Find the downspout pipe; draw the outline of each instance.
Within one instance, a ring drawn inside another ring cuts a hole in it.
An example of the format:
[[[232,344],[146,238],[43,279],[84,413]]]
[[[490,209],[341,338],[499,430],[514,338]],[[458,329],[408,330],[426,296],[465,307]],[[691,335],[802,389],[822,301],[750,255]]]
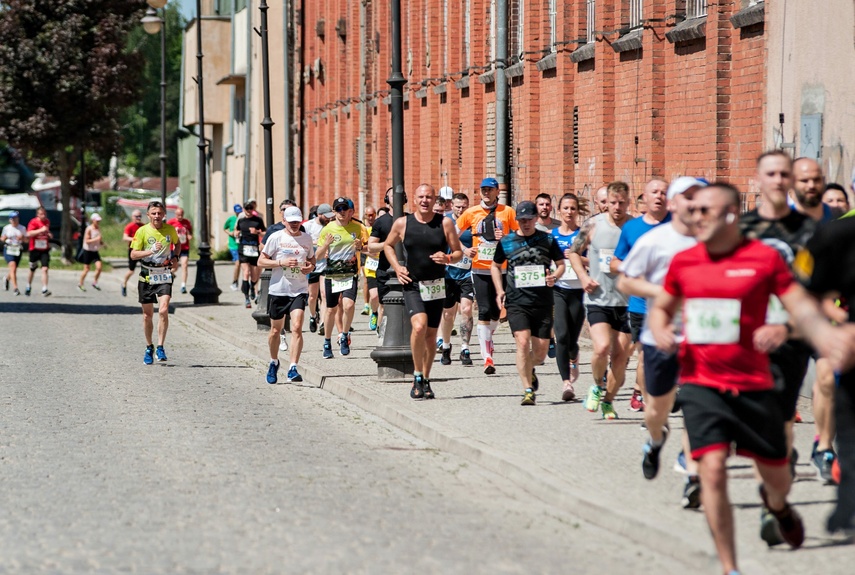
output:
[[[252,52],[253,48],[252,41],[254,33],[252,23],[252,0],[247,0],[246,7],[246,14],[247,26],[246,35],[247,47],[246,54],[247,58],[246,67],[245,100],[245,120],[244,124],[246,133],[245,144],[243,196],[244,202],[248,200],[250,196],[251,173],[252,165],[251,160],[252,140],[251,136],[252,116]],[[268,221],[268,226],[272,223]]]
[[[511,204],[512,196],[507,176],[508,128],[508,85],[505,70],[507,65],[508,51],[508,0],[497,0],[497,20],[495,77],[496,89],[496,111],[495,115],[496,123],[496,148],[495,152],[496,162],[496,178],[499,184],[499,202],[506,205]]]
[[[291,171],[291,156],[292,152],[291,139],[290,111],[291,93],[290,86],[291,82],[289,74],[290,67],[289,62],[290,58],[289,45],[289,19],[288,15],[291,8],[291,0],[286,0],[283,4],[282,35],[283,55],[283,77],[284,81],[283,92],[285,94],[284,103],[284,136],[283,140],[284,146],[283,154],[285,179],[284,184],[284,197],[291,200],[295,200],[293,195]]]

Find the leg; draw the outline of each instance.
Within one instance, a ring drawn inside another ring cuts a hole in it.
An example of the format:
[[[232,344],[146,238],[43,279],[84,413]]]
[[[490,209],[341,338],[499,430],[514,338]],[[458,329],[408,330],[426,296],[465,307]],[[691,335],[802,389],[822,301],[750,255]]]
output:
[[[102,263],[99,259],[95,264],[96,271],[93,280],[95,284],[97,284],[99,279],[102,272]]]
[[[612,368],[610,372],[607,384],[607,390],[603,400],[608,403],[612,402],[617,393],[624,383],[627,363],[627,361],[632,351],[632,347],[630,334],[621,332],[614,332],[614,340],[611,357],[611,364]]]
[[[550,340],[533,336],[531,336],[531,347],[532,367],[542,364],[547,356]]]
[[[427,327],[425,333],[425,351],[423,371],[425,379],[430,380],[430,373],[436,354],[436,347],[435,342],[438,328]]]
[[[789,466],[785,465],[769,465],[755,460],[756,468],[760,475],[765,489],[769,509],[773,511],[778,511],[783,509],[787,504],[787,495],[789,494],[792,483],[792,477],[789,470]]]
[[[88,264],[84,264],[83,269],[81,275],[79,279],[79,286],[83,286],[85,281],[85,279],[90,269],[90,265]]]
[[[182,270],[182,285],[186,284],[188,276],[189,260],[189,256],[184,255],[180,257],[180,262]]]
[[[440,326],[440,336],[443,341],[444,346],[451,343],[451,334],[459,304],[455,303],[452,307],[443,309],[442,319]]]
[[[520,330],[513,333],[516,345],[516,365],[522,386],[524,392],[531,387],[533,362],[532,357],[532,339],[530,330]]]
[[[333,326],[336,325],[336,318],[338,314],[338,308],[340,307],[336,301],[334,306],[327,305],[324,311],[323,318],[323,322],[325,326],[325,333],[324,337],[327,339],[331,339]]]
[[[609,324],[605,322],[590,325],[590,331],[593,347],[591,363],[594,385],[601,385],[603,377],[608,366],[609,357],[609,353],[611,345],[612,330]]]
[[[355,300],[348,297],[343,297],[342,314],[342,333],[348,334],[350,327],[351,327],[355,311]]]
[[[833,370],[828,360],[820,357],[816,362],[816,378],[813,389],[813,409],[815,420],[816,430],[819,437],[816,451],[823,451],[832,449],[834,437],[834,395],[835,379]]]
[[[303,346],[303,339],[302,326],[304,318],[304,310],[300,309],[295,309],[290,314],[291,332],[290,355],[291,363],[295,365],[298,364]]]
[[[31,263],[29,270],[27,282],[27,286],[29,287],[32,285],[32,281],[34,277],[36,267],[35,269]]]
[[[569,290],[564,290],[560,288],[554,288],[554,326],[553,324],[556,350],[556,361],[560,377],[565,384],[570,384],[570,366],[571,358],[569,350],[568,334],[570,330],[571,319],[568,307],[569,299],[573,296],[564,292]]]
[[[835,416],[837,423],[838,447],[838,461],[840,468],[840,480],[838,490],[838,500],[836,508],[828,522],[828,527],[831,531],[846,527],[850,528],[855,527],[855,385],[847,374],[836,390],[835,403]]]
[[[18,290],[17,275],[17,269],[18,265],[14,260],[8,264],[8,272],[10,280],[11,285],[13,290]]]
[[[672,391],[664,395],[656,396],[647,396],[644,413],[645,423],[648,429],[649,434],[652,440],[657,443],[664,440],[663,431],[666,425],[673,406],[676,395],[676,387]]]
[[[268,336],[268,344],[271,361],[278,361],[280,338],[285,321],[284,315],[281,319],[270,319],[271,324]]]
[[[46,265],[42,265],[42,281],[43,289],[47,289],[48,285],[48,279],[49,269]]]
[[[462,349],[468,350],[470,344],[473,327],[473,304],[471,299],[461,298],[459,306],[460,321],[459,324],[459,330],[462,342]]]
[[[369,294],[369,304],[371,308],[372,312],[377,313],[380,305],[379,293],[377,288],[371,288],[368,290]]]
[[[163,295],[159,297],[159,312],[158,335],[158,345],[162,346],[164,345],[169,323],[169,304],[172,296]]]
[[[153,304],[147,303],[149,304],[142,304],[143,323],[144,335],[147,345],[149,346],[153,344],[152,340],[153,332]]]
[[[733,517],[732,511],[727,491],[727,471],[726,467],[727,451],[723,448],[705,453],[698,464],[702,489],[701,499],[704,510],[721,563],[726,573],[737,569],[736,563],[735,540]]]
[[[414,370],[416,374],[424,374],[426,366],[428,354],[428,348],[435,350],[435,344],[426,340],[428,331],[427,324],[427,313],[417,313],[410,317],[411,325],[411,331],[410,340],[414,365]]]
[[[320,282],[315,283],[309,283],[308,300],[308,312],[310,316],[314,316],[317,308],[319,296],[320,288]]]

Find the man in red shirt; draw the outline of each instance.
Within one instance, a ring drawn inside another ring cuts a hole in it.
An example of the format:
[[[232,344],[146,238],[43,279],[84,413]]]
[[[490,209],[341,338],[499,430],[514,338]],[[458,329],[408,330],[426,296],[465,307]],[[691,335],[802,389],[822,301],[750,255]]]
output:
[[[29,221],[27,228],[27,236],[29,240],[29,255],[30,261],[28,278],[25,293],[26,297],[31,295],[31,285],[36,269],[41,266],[42,270],[42,296],[51,296],[48,286],[48,272],[50,261],[50,239],[52,235],[50,231],[50,223],[46,211],[43,207],[39,207],[36,212],[36,217]]]
[[[123,234],[123,240],[128,244],[128,271],[124,276],[121,288],[121,292],[123,296],[127,296],[127,284],[130,278],[134,274],[138,261],[130,257],[131,250],[130,245],[138,229],[142,227],[142,214],[140,210],[133,210],[131,221],[124,229]]]
[[[166,223],[174,227],[178,235],[180,243],[180,264],[182,273],[181,294],[187,294],[186,284],[188,273],[190,242],[193,236],[193,228],[190,220],[184,218],[184,210],[180,207],[175,209],[175,218],[170,219]]]
[[[699,244],[674,256],[660,293],[650,313],[649,323],[658,347],[669,354],[677,350],[679,338],[672,320],[682,306],[682,340],[679,351],[681,392],[678,397],[690,443],[692,457],[699,462],[701,500],[725,573],[737,571],[732,510],[728,499],[726,459],[734,442],[737,453],[753,458],[762,479],[760,493],[776,524],[782,538],[794,548],[804,543],[804,527],[799,515],[786,501],[793,478],[789,472],[784,422],[780,401],[774,391],[768,356],[776,340],[765,326],[769,297],[776,294],[796,325],[822,355],[842,364],[853,336],[833,326],[823,317],[817,304],[793,278],[780,253],[759,241],[746,239],[739,230],[740,193],[730,185],[717,183],[696,192],[691,210]]]

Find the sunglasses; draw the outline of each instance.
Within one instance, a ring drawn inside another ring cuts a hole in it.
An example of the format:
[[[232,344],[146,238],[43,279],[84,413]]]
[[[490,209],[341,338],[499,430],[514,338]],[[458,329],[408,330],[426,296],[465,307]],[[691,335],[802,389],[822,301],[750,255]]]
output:
[[[349,208],[344,206],[340,206],[336,208],[335,207],[335,212],[339,213],[347,211]]]

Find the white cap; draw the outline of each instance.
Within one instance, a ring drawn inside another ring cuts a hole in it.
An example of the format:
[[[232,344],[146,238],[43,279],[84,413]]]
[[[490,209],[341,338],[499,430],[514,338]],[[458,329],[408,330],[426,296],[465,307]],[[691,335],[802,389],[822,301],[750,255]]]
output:
[[[303,218],[301,210],[295,206],[289,206],[284,212],[284,218],[286,222],[302,222]]]
[[[89,217],[90,221],[100,221],[103,219],[102,218],[98,213],[94,213]]]
[[[446,200],[451,200],[454,194],[454,190],[449,186],[443,186],[439,191],[440,197]]]
[[[672,181],[669,186],[667,192],[667,199],[670,200],[692,188],[697,187],[703,187],[707,186],[707,183],[694,177],[682,176]]]

